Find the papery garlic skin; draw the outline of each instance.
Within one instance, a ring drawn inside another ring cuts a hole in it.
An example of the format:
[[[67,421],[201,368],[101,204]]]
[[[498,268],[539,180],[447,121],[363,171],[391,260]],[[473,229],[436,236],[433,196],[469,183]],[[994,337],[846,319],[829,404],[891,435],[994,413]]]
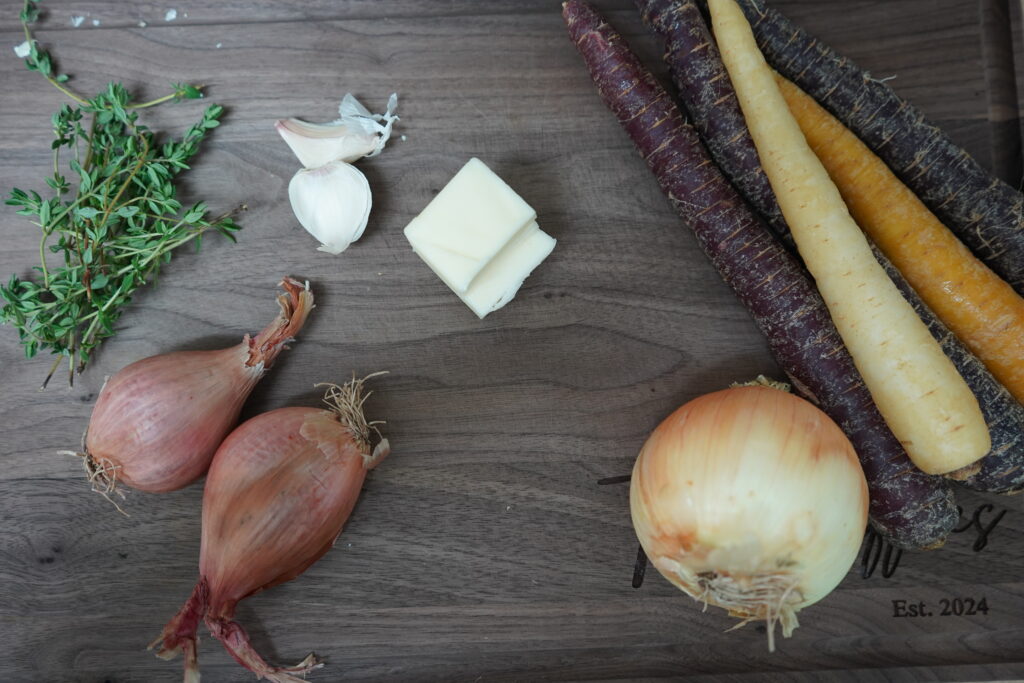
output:
[[[289,197],[294,214],[302,226],[322,244],[317,250],[338,255],[361,236],[367,224],[372,202],[372,197],[368,183],[363,173],[350,164],[338,161],[333,161],[317,168],[299,170],[289,183]]]
[[[391,94],[385,114],[372,114],[350,93],[346,93],[339,106],[340,118],[331,123],[314,124],[295,119],[279,119],[274,126],[305,168],[294,175],[289,185],[289,196],[293,211],[302,226],[322,243],[318,250],[337,255],[361,236],[367,224],[372,201],[369,185],[364,175],[349,163],[364,157],[373,157],[381,152],[390,136],[396,120],[397,94]]]
[[[810,403],[775,388],[739,387],[702,396],[681,407],[658,426],[644,444],[632,473],[630,503],[633,523],[642,547],[654,565],[668,580],[699,601],[727,608],[731,616],[768,621],[769,648],[773,648],[773,624],[779,620],[785,637],[797,626],[796,612],[826,596],[846,576],[860,548],[867,519],[868,496],[865,478],[850,442],[834,422]]]
[[[346,93],[339,106],[339,122],[359,127],[367,134],[374,134],[379,136],[378,145],[375,150],[365,156],[371,157],[375,156],[381,152],[391,135],[394,122],[401,120],[395,113],[398,102],[397,94],[393,92],[389,98],[387,109],[384,114],[372,114],[350,93]]]

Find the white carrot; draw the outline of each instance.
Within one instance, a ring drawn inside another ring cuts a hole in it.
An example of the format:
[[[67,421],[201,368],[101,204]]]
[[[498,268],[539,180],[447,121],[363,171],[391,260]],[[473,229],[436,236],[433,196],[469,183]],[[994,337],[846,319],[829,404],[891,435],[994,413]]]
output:
[[[827,173],[807,143],[758,48],[746,18],[734,0],[709,0],[714,34],[764,169],[805,263],[814,278],[842,338],[886,422],[920,469],[931,474],[947,473],[967,467],[984,456],[990,449],[990,437],[976,398],[926,328],[875,259],[869,245]]]

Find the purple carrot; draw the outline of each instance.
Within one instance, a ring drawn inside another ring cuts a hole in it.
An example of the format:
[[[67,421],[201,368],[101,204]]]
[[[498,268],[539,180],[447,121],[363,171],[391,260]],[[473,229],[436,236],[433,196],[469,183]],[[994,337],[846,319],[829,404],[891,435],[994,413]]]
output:
[[[747,200],[766,220],[777,236],[795,251],[795,246],[768,179],[761,169],[756,148],[747,128],[730,80],[712,35],[694,0],[635,0],[643,22],[666,40],[665,60],[683,103],[714,160]],[[1024,487],[1024,409],[987,369],[936,316],[882,252],[873,246],[875,256],[954,364],[977,397],[991,435],[992,449],[974,473],[957,475],[966,486],[977,490],[998,493],[1014,492]]]
[[[628,133],[680,216],[693,230],[704,251],[753,316],[781,367],[803,394],[810,397],[850,435],[863,464],[870,491],[872,523],[895,545],[909,549],[941,545],[958,518],[950,487],[944,480],[925,475],[915,468],[879,414],[835,328],[822,299],[800,265],[750,209],[712,161],[694,129],[684,119],[667,94],[638,61],[621,38],[586,2],[571,0],[562,7],[571,38],[585,60],[601,96]]]
[[[887,86],[797,26],[761,0],[737,0],[750,22],[764,57],[777,71],[806,91],[863,140],[984,263],[1008,282],[1019,293],[1024,294],[1024,195],[983,169],[967,152],[953,143],[943,131],[926,121],[921,113]]]
[[[727,72],[722,62],[714,40],[693,0],[635,0],[645,26],[665,39],[664,58],[683,105],[713,159],[755,210],[759,213],[778,236],[789,235],[789,230],[768,179],[765,175]],[[790,240],[788,246],[795,248]]]

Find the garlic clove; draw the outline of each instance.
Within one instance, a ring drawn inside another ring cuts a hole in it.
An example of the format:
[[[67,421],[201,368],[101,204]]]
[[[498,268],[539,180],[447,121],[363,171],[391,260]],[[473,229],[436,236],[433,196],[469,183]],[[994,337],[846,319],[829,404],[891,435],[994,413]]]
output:
[[[374,153],[378,148],[378,134],[365,132],[362,128],[339,122],[316,124],[293,118],[278,120],[275,124],[275,128],[305,168],[315,168],[336,160],[351,162]]]
[[[391,135],[394,123],[400,118],[394,113],[397,107],[397,94],[391,93],[385,114],[372,114],[350,93],[346,93],[339,106],[340,118],[332,122],[319,124],[311,123],[294,118],[278,120],[275,124],[275,128],[299,159],[305,168],[315,168],[336,160],[351,163],[360,158],[376,156],[382,151]]]
[[[322,244],[317,250],[338,255],[361,236],[367,224],[372,202],[369,185],[363,173],[350,164],[340,161],[333,161],[316,168],[299,170],[289,183],[289,196],[293,211],[300,224]]]

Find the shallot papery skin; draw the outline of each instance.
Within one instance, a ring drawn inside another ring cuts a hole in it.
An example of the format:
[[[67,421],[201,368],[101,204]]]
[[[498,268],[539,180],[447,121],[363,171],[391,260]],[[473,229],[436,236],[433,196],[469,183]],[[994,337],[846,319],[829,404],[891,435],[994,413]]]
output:
[[[189,599],[150,647],[163,643],[157,655],[167,660],[182,652],[185,658],[185,681],[198,681],[197,632],[200,619],[236,660],[259,677],[274,681],[299,681],[293,674],[304,674],[322,665],[312,653],[294,667],[269,666],[251,645],[243,627],[233,620],[237,603],[248,596],[297,577],[333,546],[356,502],[367,473],[389,452],[388,442],[384,439],[371,451],[369,440],[376,428],[363,417],[363,380],[354,380],[343,387],[332,385],[325,400],[332,409],[294,407],[277,409],[248,420],[231,433],[218,450],[206,478],[203,505],[199,579]]]
[[[217,448],[235,425],[244,401],[286,344],[300,331],[314,303],[308,285],[286,277],[280,284],[286,292],[278,297],[280,312],[275,320],[252,339],[247,334],[237,346],[213,351],[182,351],[152,356],[126,366],[105,382],[93,410],[84,441],[84,464],[95,489],[107,495],[123,484],[142,491],[161,492],[179,489],[198,479],[207,469]]]

